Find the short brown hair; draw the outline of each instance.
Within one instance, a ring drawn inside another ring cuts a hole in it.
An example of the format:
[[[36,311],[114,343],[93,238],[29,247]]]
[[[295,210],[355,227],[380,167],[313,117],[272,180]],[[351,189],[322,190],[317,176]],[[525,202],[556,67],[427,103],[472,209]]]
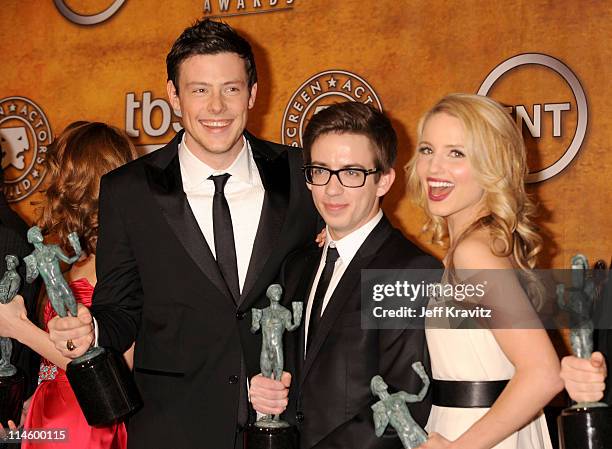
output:
[[[343,134],[348,133],[362,135],[368,138],[374,146],[376,168],[385,172],[389,171],[393,166],[397,155],[397,137],[389,119],[380,111],[372,106],[357,102],[344,102],[334,104],[314,115],[309,122],[303,136],[304,161],[307,165],[312,162],[311,152],[313,143],[321,136],[329,133]]]
[[[257,73],[254,56],[249,42],[226,23],[205,19],[197,21],[190,27],[186,28],[176,40],[166,58],[167,74],[167,79],[172,81],[178,94],[179,91],[179,69],[182,62],[192,56],[199,55],[213,55],[223,53],[234,53],[244,60],[249,90],[257,81]]]
[[[55,139],[48,152],[48,187],[45,192],[46,201],[42,208],[39,224],[44,235],[53,235],[61,245],[66,245],[68,233],[75,231],[79,236],[83,250],[88,254],[95,254],[98,234],[98,203],[100,179],[106,173],[134,159],[136,155],[134,147],[127,136],[117,128],[98,122],[75,122],[67,127],[61,135]]]

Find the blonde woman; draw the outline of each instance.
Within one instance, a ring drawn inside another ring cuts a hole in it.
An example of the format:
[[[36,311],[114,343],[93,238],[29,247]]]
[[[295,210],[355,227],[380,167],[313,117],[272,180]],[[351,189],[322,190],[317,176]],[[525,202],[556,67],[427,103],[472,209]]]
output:
[[[534,206],[525,193],[524,178],[527,172],[525,150],[520,132],[511,118],[499,104],[485,97],[455,93],[444,98],[422,117],[419,125],[417,152],[407,167],[411,192],[415,200],[426,212],[430,219],[427,228],[433,232],[433,241],[449,247],[444,260],[447,277],[451,279],[463,270],[521,270],[529,277],[528,269],[534,268],[541,242],[532,220]],[[427,426],[430,437],[421,449],[547,449],[552,448],[542,409],[562,388],[559,361],[546,332],[541,329],[507,329],[491,327],[486,329],[427,329],[426,334],[432,364],[434,402]],[[521,289],[514,289],[497,296],[493,301],[524,303],[526,298]]]

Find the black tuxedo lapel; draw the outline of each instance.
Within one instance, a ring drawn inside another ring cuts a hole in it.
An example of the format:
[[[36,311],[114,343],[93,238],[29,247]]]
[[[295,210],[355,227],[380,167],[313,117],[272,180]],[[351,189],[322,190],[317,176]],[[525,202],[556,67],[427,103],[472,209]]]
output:
[[[367,268],[379,249],[392,232],[392,228],[385,216],[381,220],[366,239],[353,258],[343,275],[333,293],[321,319],[315,338],[312,342],[309,350],[306,354],[306,358],[300,376],[300,385],[302,384],[319,352],[324,344],[326,338],[334,324],[341,314],[345,304],[350,297],[351,292],[355,290],[355,285],[359,283],[361,278],[361,270]],[[304,346],[301,345],[299,349],[303,351]],[[359,287],[356,291],[360,292]]]
[[[183,190],[178,153],[178,144],[183,137],[180,131],[170,143],[151,158],[146,166],[147,177],[152,194],[161,207],[164,216],[173,232],[184,248],[199,268],[224,295],[231,299],[231,294],[228,289],[210,249],[201,231]]]
[[[279,242],[289,203],[290,185],[290,173],[288,160],[286,152],[279,154],[275,153],[268,148],[266,144],[260,141],[245,131],[246,136],[250,143],[254,159],[258,169],[265,191],[265,195],[256,235],[247,273],[241,295],[239,306],[243,303],[258,279],[264,267],[272,252]]]

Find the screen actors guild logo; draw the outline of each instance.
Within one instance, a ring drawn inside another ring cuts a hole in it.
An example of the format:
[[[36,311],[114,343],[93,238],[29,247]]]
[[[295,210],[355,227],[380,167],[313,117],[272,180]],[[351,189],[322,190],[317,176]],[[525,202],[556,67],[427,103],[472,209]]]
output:
[[[114,15],[125,2],[127,0],[114,0],[110,6],[101,12],[91,15],[86,15],[80,14],[74,11],[67,5],[65,0],[54,0],[55,6],[65,18],[78,25],[94,25],[105,21]]]
[[[0,139],[2,162],[2,168],[4,172],[4,183],[2,187],[8,202],[16,202],[26,197],[36,190],[44,178],[46,171],[45,160],[48,146],[52,140],[52,132],[44,112],[32,101],[24,97],[6,97],[0,100]]]
[[[577,77],[568,66],[559,60],[548,55],[536,53],[529,53],[515,56],[503,62],[493,69],[483,82],[477,93],[484,96],[488,95],[495,84],[507,73],[522,66],[535,65],[546,67],[563,78],[571,90],[576,106],[577,120],[573,138],[561,156],[549,166],[529,173],[526,179],[527,183],[535,183],[544,181],[553,177],[565,169],[576,156],[580,149],[586,133],[587,128],[588,110],[586,96],[581,84]],[[571,101],[539,104],[533,104],[533,117],[530,117],[528,112],[524,106],[519,104],[508,109],[516,115],[516,120],[521,128],[524,122],[531,137],[539,139],[542,135],[542,106],[545,113],[550,113],[552,121],[552,137],[557,139],[562,137],[563,128],[562,124],[566,114],[571,110]]]
[[[350,101],[354,101],[372,105],[382,111],[382,104],[376,93],[366,80],[352,72],[339,70],[330,70],[316,74],[303,83],[296,91],[289,101],[285,109],[282,124],[282,144],[302,147],[302,136],[308,120],[319,111],[335,103]]]

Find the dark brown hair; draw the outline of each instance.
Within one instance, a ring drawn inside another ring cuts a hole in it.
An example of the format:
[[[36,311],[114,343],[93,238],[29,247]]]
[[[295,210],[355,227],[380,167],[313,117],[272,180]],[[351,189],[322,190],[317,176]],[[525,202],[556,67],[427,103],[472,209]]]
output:
[[[53,235],[63,247],[67,242],[67,235],[74,230],[79,236],[83,250],[88,254],[95,254],[98,234],[98,203],[100,179],[106,173],[134,159],[136,155],[134,147],[126,135],[117,128],[98,122],[75,122],[67,127],[49,148],[47,161],[49,185],[45,193],[46,201],[42,208],[39,224],[44,235]]]
[[[341,134],[348,133],[362,135],[368,138],[374,146],[376,168],[385,172],[392,168],[397,155],[397,137],[389,119],[380,111],[371,106],[356,102],[343,102],[334,104],[316,114],[310,119],[303,136],[304,161],[307,165],[312,162],[311,152],[313,144],[320,136],[332,133]]]
[[[249,90],[257,81],[257,74],[254,56],[250,44],[227,24],[206,19],[198,21],[190,27],[185,29],[174,43],[166,58],[167,79],[172,81],[178,94],[179,91],[178,79],[180,63],[194,55],[212,55],[222,53],[235,53],[244,60],[247,74]]]

